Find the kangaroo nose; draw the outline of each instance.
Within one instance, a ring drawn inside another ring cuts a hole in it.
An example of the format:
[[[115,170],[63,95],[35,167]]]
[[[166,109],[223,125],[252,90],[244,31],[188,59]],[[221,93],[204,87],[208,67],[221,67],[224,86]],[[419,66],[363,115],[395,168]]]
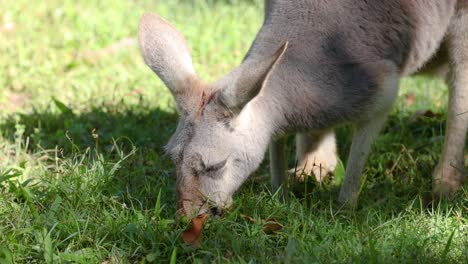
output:
[[[223,210],[221,208],[217,207],[213,207],[209,210],[211,210],[211,214],[215,216],[222,216],[223,212]]]

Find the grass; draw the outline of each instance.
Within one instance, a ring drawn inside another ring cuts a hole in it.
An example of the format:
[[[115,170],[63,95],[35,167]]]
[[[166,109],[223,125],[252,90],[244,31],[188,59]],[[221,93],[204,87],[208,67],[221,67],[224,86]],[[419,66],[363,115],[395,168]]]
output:
[[[57,0],[31,1],[23,0],[9,1],[1,0],[0,17],[0,263],[113,263],[208,262],[267,263],[274,262],[297,263],[462,263],[468,260],[468,192],[466,188],[452,201],[427,209],[422,201],[431,189],[431,172],[437,161],[443,142],[447,90],[441,82],[419,77],[404,80],[398,102],[383,132],[376,142],[364,173],[366,178],[357,210],[340,210],[336,202],[338,188],[331,184],[309,184],[287,203],[281,203],[269,192],[266,162],[236,195],[233,209],[220,219],[210,219],[205,228],[202,249],[193,249],[181,243],[180,234],[185,228],[174,224],[175,201],[173,165],[162,153],[162,148],[174,130],[177,120],[172,98],[162,84],[143,63],[135,43],[137,22],[144,11],[158,12],[176,25],[186,36],[192,48],[196,70],[207,80],[213,80],[226,73],[241,61],[262,22],[262,3],[258,1],[164,1]],[[350,144],[348,127],[338,130],[341,158],[345,157]],[[265,219],[274,217],[284,228],[274,234],[266,234],[261,230]],[[420,109],[429,110],[436,114],[414,115]],[[289,148],[290,164],[294,164],[293,148]],[[255,220],[252,224],[241,215],[251,216]]]

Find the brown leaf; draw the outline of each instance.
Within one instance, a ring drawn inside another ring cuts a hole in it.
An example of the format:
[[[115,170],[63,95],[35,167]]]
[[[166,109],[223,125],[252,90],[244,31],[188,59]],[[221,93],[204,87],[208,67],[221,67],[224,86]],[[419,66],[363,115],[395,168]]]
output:
[[[207,214],[201,214],[192,220],[190,228],[182,233],[181,236],[185,243],[195,247],[200,247],[202,242],[201,237],[203,226],[207,218]]]
[[[255,220],[250,216],[242,214],[240,214],[241,217],[245,219],[249,222],[253,224],[254,222],[255,224]]]
[[[273,218],[270,218],[266,220],[266,222],[263,227],[263,231],[267,234],[271,234],[280,230],[283,228],[283,225],[278,222]]]
[[[439,113],[434,113],[433,111],[429,110],[419,110],[415,112],[409,117],[409,122],[413,123],[420,120],[420,119],[424,117],[429,118],[440,118],[442,115]]]
[[[416,99],[416,97],[414,93],[408,93],[410,94],[406,94],[405,97],[405,102],[407,106],[409,106],[413,105]]]

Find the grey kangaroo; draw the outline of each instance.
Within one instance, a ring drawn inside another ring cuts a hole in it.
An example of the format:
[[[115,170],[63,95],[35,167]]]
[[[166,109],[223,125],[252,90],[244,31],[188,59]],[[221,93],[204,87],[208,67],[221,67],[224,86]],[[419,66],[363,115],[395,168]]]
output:
[[[165,148],[176,165],[177,211],[179,215],[192,216],[203,213],[216,213],[231,205],[233,194],[259,165],[270,145],[271,174],[273,189],[279,188],[287,176],[284,159],[284,133],[296,133],[298,167],[320,180],[334,170],[338,160],[333,129],[340,124],[352,124],[355,129],[345,175],[338,199],[344,205],[355,206],[361,182],[361,176],[372,142],[378,134],[397,96],[401,77],[423,72],[433,72],[440,67],[450,65],[448,122],[442,154],[433,174],[434,195],[449,196],[461,188],[466,176],[464,150],[468,127],[468,2],[464,0],[271,0],[266,2],[264,22],[242,63],[236,68],[216,82],[209,83],[198,77],[192,65],[191,52],[182,34],[160,16],[150,13],[143,15],[139,27],[139,43],[145,63],[158,75],[174,96],[180,118],[176,131]]]

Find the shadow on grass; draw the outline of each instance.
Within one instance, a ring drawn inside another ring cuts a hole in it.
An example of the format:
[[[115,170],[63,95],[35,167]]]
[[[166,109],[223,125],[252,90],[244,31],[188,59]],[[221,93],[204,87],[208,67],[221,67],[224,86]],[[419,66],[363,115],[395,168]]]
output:
[[[397,212],[405,209],[415,198],[422,199],[423,206],[432,206],[428,203],[432,200],[432,174],[442,152],[445,131],[446,119],[446,113],[418,112],[394,113],[388,117],[388,121],[373,145],[364,173],[366,177],[360,194],[359,209],[374,208],[389,212]],[[337,199],[340,187],[331,180],[326,178],[324,185],[310,179],[305,183],[297,183],[291,182],[291,190],[297,199],[301,199],[305,204],[321,204],[325,209],[332,204],[334,209],[338,209]],[[336,129],[339,155],[343,163],[346,162],[352,139],[352,127],[347,126]],[[289,136],[287,152],[289,169],[296,165],[294,142],[294,136]],[[264,161],[259,174],[268,176],[268,161]],[[260,181],[265,185],[269,185],[269,178],[265,177]],[[454,199],[455,204],[461,199]]]
[[[63,162],[56,166],[53,156],[43,161],[52,173],[63,174],[65,176],[75,170],[84,175],[95,173],[99,166],[108,174],[112,173],[112,178],[96,174],[95,178],[103,177],[94,189],[104,195],[115,197],[128,204],[136,202],[139,208],[146,209],[154,207],[159,191],[165,201],[175,201],[173,189],[174,181],[172,163],[163,153],[163,147],[175,129],[177,122],[177,115],[160,109],[141,106],[108,106],[104,105],[79,114],[75,113],[60,102],[55,102],[60,111],[54,111],[34,112],[26,114],[18,114],[7,119],[0,125],[0,130],[4,137],[13,144],[17,144],[18,136],[22,142],[29,141],[27,153],[35,153],[56,148],[59,157]],[[71,182],[66,182],[71,186],[79,185]],[[113,167],[118,168],[114,173]],[[101,179],[92,179],[97,182]],[[80,176],[76,174],[77,181]],[[120,162],[126,156],[125,160]]]
[[[0,125],[0,129],[4,137],[14,142],[18,130],[22,130],[23,136],[30,139],[30,148],[34,151],[39,145],[43,148],[53,148],[57,146],[67,152],[71,151],[72,145],[78,146],[81,150],[90,147],[106,148],[113,144],[112,139],[124,138],[129,141],[123,146],[128,150],[134,146],[144,149],[153,149],[160,152],[174,130],[177,123],[177,115],[157,108],[153,109],[122,106],[106,106],[96,107],[80,114],[76,114],[58,101],[61,109],[61,113],[43,112],[36,112],[14,116],[9,118]]]
[[[155,108],[136,106],[131,107],[101,106],[80,114],[76,114],[60,102],[55,101],[56,106],[62,111],[58,113],[47,112],[23,114],[7,119],[0,127],[4,137],[14,142],[20,130],[23,138],[28,137],[30,141],[29,147],[31,152],[48,149],[58,148],[64,158],[70,158],[88,148],[95,150],[111,161],[117,159],[113,150],[117,144],[121,152],[130,152],[136,146],[136,154],[127,160],[123,169],[117,174],[119,178],[114,180],[111,194],[125,193],[145,204],[145,208],[152,207],[160,188],[167,196],[168,200],[174,201],[173,187],[175,180],[172,163],[163,154],[163,148],[175,129],[177,122],[177,114]],[[441,153],[445,124],[445,114],[417,115],[413,113],[395,113],[390,116],[386,126],[374,144],[366,169],[367,179],[361,194],[360,204],[363,208],[370,206],[401,208],[417,195],[430,193],[432,171]],[[331,202],[335,203],[340,188],[331,184],[326,184],[320,187],[317,183],[295,186],[297,198],[310,198],[311,202],[319,202],[326,206]],[[340,157],[345,162],[350,146],[352,130],[348,127],[337,128],[337,135]],[[294,167],[294,136],[288,136],[288,153],[289,167]],[[268,175],[268,162],[265,160],[256,175]],[[268,178],[264,177],[259,180],[264,184],[268,184]],[[387,203],[388,200],[400,201],[397,203]]]

